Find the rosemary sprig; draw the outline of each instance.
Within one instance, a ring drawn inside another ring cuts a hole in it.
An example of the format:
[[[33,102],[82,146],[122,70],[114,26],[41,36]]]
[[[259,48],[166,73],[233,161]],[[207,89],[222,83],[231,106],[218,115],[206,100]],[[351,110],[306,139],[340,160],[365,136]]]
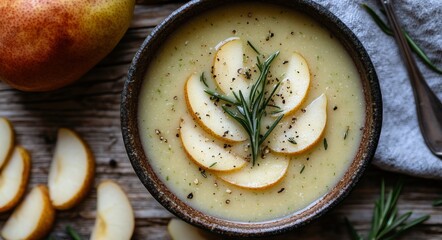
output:
[[[226,96],[210,90],[205,90],[206,93],[214,97],[224,101],[231,106],[224,105],[222,106],[224,111],[241,125],[246,131],[249,137],[252,155],[252,162],[254,166],[259,155],[259,150],[261,145],[280,121],[284,115],[280,115],[273,123],[266,132],[262,135],[260,131],[261,127],[261,118],[266,115],[266,110],[272,97],[276,91],[280,84],[280,83],[275,85],[269,95],[265,98],[265,83],[269,72],[270,66],[273,61],[279,54],[279,51],[271,55],[263,62],[257,56],[257,67],[260,71],[260,75],[256,81],[251,87],[249,98],[246,100],[241,90],[237,92],[233,91],[234,100]],[[253,45],[248,41],[248,45],[256,52],[259,53]]]
[[[385,196],[385,183],[382,181],[380,197],[375,203],[375,207],[373,211],[372,225],[367,238],[363,238],[354,228],[347,218],[345,219],[347,227],[351,236],[351,239],[356,240],[391,240],[395,239],[409,229],[429,219],[429,215],[425,215],[409,222],[406,222],[413,213],[410,211],[400,216],[398,216],[397,202],[403,186],[401,181]]]
[[[402,30],[407,41],[410,47],[421,59],[429,68],[436,72],[440,74],[442,74],[442,69],[440,69],[433,63],[432,62],[426,54],[415,42],[409,35],[406,31]],[[393,33],[389,26],[378,16],[374,10],[367,5],[365,4],[361,4],[361,5],[372,18],[382,31],[386,34],[393,37]]]
[[[66,228],[66,230],[67,234],[72,238],[70,239],[77,240],[82,240],[81,236],[79,235],[77,231],[70,226],[68,225]]]
[[[438,207],[438,206],[442,206],[442,199],[438,199],[440,200],[436,200],[433,202],[433,206]]]

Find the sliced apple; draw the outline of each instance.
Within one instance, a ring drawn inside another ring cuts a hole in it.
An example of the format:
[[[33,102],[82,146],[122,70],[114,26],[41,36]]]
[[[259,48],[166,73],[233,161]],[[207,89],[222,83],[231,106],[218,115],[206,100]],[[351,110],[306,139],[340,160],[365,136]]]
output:
[[[217,138],[230,142],[237,142],[247,140],[247,135],[242,126],[224,112],[219,101],[213,100],[210,97],[205,91],[203,85],[200,81],[198,76],[192,74],[185,84],[185,97],[188,109],[191,114],[206,131]]]
[[[47,187],[43,185],[38,185],[31,190],[17,208],[16,208],[3,227],[1,234],[4,239],[41,239],[48,234],[52,227],[55,216],[55,211],[50,201]]]
[[[54,154],[49,173],[48,182],[50,196],[53,206],[57,209],[69,209],[81,201],[86,195],[94,179],[95,163],[92,153],[83,139],[74,131],[66,128],[59,128],[57,136],[57,141]]]
[[[214,58],[213,67],[213,74],[216,83],[219,88],[225,95],[229,96],[233,96],[232,90],[238,93],[240,89],[244,96],[248,96],[249,92],[250,82],[244,77],[245,73],[244,74],[245,69],[243,65],[243,50],[242,41],[238,37],[233,37],[225,40],[216,46],[217,51]]]
[[[246,165],[247,161],[232,152],[232,147],[228,144],[221,142],[205,132],[190,118],[181,119],[180,128],[180,137],[184,149],[190,158],[190,159],[203,168],[218,171],[230,171],[239,169]]]
[[[307,95],[310,84],[310,74],[308,65],[305,59],[298,53],[293,53],[291,58],[288,63],[288,69],[287,67],[286,77],[282,80],[277,94],[274,95],[272,99],[274,105],[279,106],[282,112],[278,114],[284,114],[288,115],[296,111],[300,107]]]
[[[250,162],[248,166],[247,166],[238,171],[232,172],[219,172],[215,173],[218,177],[227,182],[236,186],[251,189],[261,189],[266,188],[272,186],[280,181],[285,175],[287,171],[289,165],[290,157],[282,156],[269,153],[265,155],[265,158],[258,158],[254,166]]]
[[[10,123],[8,119],[1,117],[0,118],[0,169],[2,168],[5,163],[9,158],[14,148],[15,133],[14,132],[12,124]]]
[[[292,155],[304,152],[311,148],[320,140],[325,128],[327,119],[327,97],[323,94],[312,102],[304,109],[294,115],[285,117],[274,129],[266,141],[268,141],[268,147],[275,152]]]
[[[6,164],[1,171],[0,176],[0,212],[4,212],[9,210],[15,206],[19,201],[25,192],[29,177],[31,166],[30,155],[24,148],[16,146],[10,158],[6,163]]]
[[[135,222],[133,210],[129,200],[125,193],[118,184],[107,179],[99,184],[97,192],[97,213],[94,227],[90,240],[130,240],[134,230]]]

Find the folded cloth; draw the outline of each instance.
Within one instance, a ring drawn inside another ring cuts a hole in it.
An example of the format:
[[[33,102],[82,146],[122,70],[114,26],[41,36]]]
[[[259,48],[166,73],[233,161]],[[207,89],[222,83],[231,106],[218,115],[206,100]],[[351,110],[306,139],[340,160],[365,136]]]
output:
[[[381,136],[373,164],[383,169],[420,177],[436,179],[442,179],[442,160],[433,155],[427,147],[422,137],[417,120],[415,103],[406,68],[402,60],[394,38],[385,35],[360,5],[363,2],[377,10],[381,8],[376,0],[343,0],[339,1],[333,0],[317,0],[318,3],[326,7],[345,23],[355,34],[360,40],[368,52],[375,67],[380,82],[383,100],[383,123]],[[442,1],[438,0],[417,1],[413,0],[399,0],[393,1],[395,12],[401,25],[434,62],[438,67],[442,69]],[[434,72],[426,66],[415,56],[418,66],[430,87],[441,100],[442,97],[442,75]],[[384,17],[378,10],[379,16]]]

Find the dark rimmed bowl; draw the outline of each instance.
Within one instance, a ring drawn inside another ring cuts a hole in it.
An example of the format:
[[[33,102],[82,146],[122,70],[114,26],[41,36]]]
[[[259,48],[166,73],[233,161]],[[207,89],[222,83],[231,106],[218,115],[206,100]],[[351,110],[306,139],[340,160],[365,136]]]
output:
[[[281,233],[300,227],[318,218],[339,203],[347,195],[357,182],[374,155],[380,134],[382,118],[382,103],[380,89],[375,70],[369,57],[363,46],[353,33],[335,16],[322,6],[307,0],[288,1],[284,0],[260,0],[258,1],[284,6],[302,12],[316,20],[330,30],[332,34],[338,38],[353,59],[361,77],[366,106],[366,118],[362,140],[355,158],[342,178],[334,188],[327,194],[307,208],[288,216],[270,221],[253,223],[230,221],[208,215],[189,206],[174,195],[159,178],[153,170],[143,149],[139,134],[138,123],[138,102],[140,90],[148,65],[160,45],[182,24],[202,12],[224,4],[252,1],[248,0],[196,0],[188,3],[174,12],[164,21],[154,29],[144,42],[136,54],[130,67],[122,95],[121,112],[121,124],[124,142],[129,158],[136,173],[143,184],[157,201],[174,214],[185,221],[194,225],[214,232],[231,236],[241,237],[264,236]]]

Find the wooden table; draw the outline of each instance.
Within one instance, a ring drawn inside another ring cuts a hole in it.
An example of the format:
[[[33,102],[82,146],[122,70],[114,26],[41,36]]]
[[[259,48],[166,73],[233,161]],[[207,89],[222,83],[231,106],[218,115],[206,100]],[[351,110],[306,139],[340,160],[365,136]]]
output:
[[[18,142],[32,153],[32,167],[31,182],[28,187],[47,182],[48,169],[52,156],[57,128],[64,126],[74,129],[80,133],[90,145],[95,155],[97,164],[95,185],[104,179],[112,179],[121,184],[128,194],[135,211],[136,227],[133,239],[169,239],[167,225],[172,215],[156,202],[137,178],[127,157],[122,139],[120,127],[120,95],[129,65],[139,46],[154,27],[181,4],[174,3],[170,4],[164,3],[147,5],[138,0],[133,21],[129,30],[113,52],[75,84],[57,91],[45,93],[25,93],[17,91],[0,82],[0,115],[9,118],[15,126]],[[316,222],[293,234],[301,239],[348,239],[343,217],[348,217],[355,225],[357,230],[365,233],[370,226],[373,204],[379,193],[381,179],[385,178],[390,187],[400,177],[404,177],[405,188],[399,202],[400,211],[413,210],[416,217],[425,214],[430,214],[432,218],[410,232],[402,239],[442,239],[442,207],[432,207],[432,201],[442,196],[441,182],[402,176],[370,167],[354,191],[340,205]],[[89,236],[95,219],[96,197],[95,187],[83,202],[72,210],[57,212],[56,222],[52,234],[59,239],[69,239],[65,233],[65,227],[69,225],[76,229],[86,240]],[[0,214],[1,226],[10,213]]]

